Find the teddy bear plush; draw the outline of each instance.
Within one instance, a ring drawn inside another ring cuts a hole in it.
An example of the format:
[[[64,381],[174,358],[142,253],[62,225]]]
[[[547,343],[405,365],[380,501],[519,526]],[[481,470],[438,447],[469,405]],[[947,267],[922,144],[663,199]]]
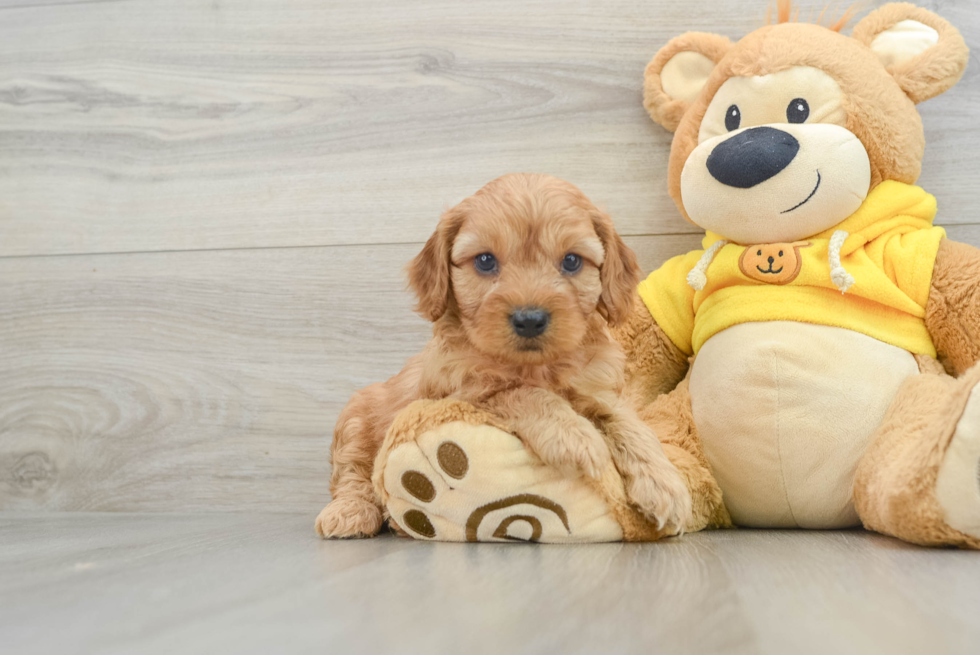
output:
[[[685,479],[693,500],[687,531],[727,526],[841,528],[859,525],[918,544],[980,548],[980,338],[980,250],[948,240],[935,224],[936,200],[914,184],[920,173],[925,137],[916,104],[951,89],[965,71],[969,51],[955,27],[929,11],[905,3],[885,5],[857,22],[851,37],[840,34],[846,18],[829,27],[790,21],[790,2],[778,2],[778,20],[733,43],[723,36],[692,32],[674,38],[655,55],[645,73],[645,105],[654,121],[674,133],[668,173],[669,191],[685,219],[706,230],[702,249],[671,259],[641,283],[631,316],[615,332],[628,357],[624,390]],[[399,415],[376,461],[374,482],[395,527],[416,538],[457,540],[601,541],[654,539],[662,535],[624,502],[622,480],[612,471],[600,483],[564,477],[542,464],[489,416],[454,401],[418,402]],[[439,492],[423,501],[403,487],[404,472],[423,467],[437,480]]]

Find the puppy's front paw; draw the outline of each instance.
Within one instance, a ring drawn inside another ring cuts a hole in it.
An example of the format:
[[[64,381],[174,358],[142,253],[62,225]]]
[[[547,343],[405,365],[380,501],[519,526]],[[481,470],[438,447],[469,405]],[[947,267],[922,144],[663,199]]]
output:
[[[558,469],[567,474],[583,474],[597,480],[611,460],[610,452],[602,436],[589,420],[581,416],[576,416],[575,420],[553,426],[543,435],[539,435],[532,444],[532,448],[543,462]]]
[[[381,527],[383,520],[380,508],[372,502],[359,498],[340,498],[332,501],[322,510],[316,520],[315,527],[318,534],[324,538],[356,538],[371,537],[377,534]]]
[[[630,501],[636,505],[640,512],[659,528],[675,534],[683,532],[692,511],[690,492],[679,474],[673,466],[659,467],[644,474],[632,478],[627,486],[627,493]]]

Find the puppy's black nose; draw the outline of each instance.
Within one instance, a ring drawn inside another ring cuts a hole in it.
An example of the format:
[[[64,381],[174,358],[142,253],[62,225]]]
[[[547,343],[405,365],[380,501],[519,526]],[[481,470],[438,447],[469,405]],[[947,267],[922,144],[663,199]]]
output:
[[[516,334],[522,337],[529,338],[534,338],[540,336],[546,329],[550,320],[550,313],[539,307],[526,307],[515,310],[510,317],[510,321]]]
[[[743,189],[750,188],[775,176],[787,167],[795,157],[800,148],[798,140],[787,132],[770,127],[762,126],[749,129],[723,141],[713,149],[706,162],[706,166],[713,177],[725,185]]]

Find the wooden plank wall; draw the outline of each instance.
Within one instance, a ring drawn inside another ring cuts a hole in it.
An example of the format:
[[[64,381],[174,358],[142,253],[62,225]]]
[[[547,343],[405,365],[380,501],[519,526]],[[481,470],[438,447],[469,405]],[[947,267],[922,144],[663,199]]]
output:
[[[686,30],[714,31],[736,38],[762,24],[766,2],[645,0],[281,1],[0,0],[0,509],[113,511],[248,510],[315,512],[326,501],[330,432],[337,413],[354,389],[393,374],[427,339],[427,324],[412,314],[400,271],[432,229],[440,211],[506,171],[541,171],[571,180],[610,212],[647,270],[700,241],[666,195],[665,172],[671,136],[649,121],[641,105],[642,70],[661,43]],[[958,88],[921,106],[929,144],[921,184],[939,198],[942,220],[953,238],[980,245],[978,205],[980,68],[975,60]],[[980,45],[980,15],[970,0],[920,2],[953,21],[973,46]],[[803,2],[803,17],[824,7],[822,2]]]

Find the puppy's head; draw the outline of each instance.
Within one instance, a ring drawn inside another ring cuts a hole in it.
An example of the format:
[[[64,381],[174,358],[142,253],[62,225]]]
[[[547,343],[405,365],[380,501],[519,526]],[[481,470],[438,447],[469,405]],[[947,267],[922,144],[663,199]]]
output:
[[[481,352],[516,362],[534,364],[550,362],[578,349],[594,325],[619,323],[629,312],[640,271],[634,254],[620,239],[607,215],[597,209],[574,185],[546,175],[513,174],[500,177],[444,214],[435,233],[409,267],[410,284],[420,299],[416,311],[433,322],[444,316],[458,320],[470,342]]]

